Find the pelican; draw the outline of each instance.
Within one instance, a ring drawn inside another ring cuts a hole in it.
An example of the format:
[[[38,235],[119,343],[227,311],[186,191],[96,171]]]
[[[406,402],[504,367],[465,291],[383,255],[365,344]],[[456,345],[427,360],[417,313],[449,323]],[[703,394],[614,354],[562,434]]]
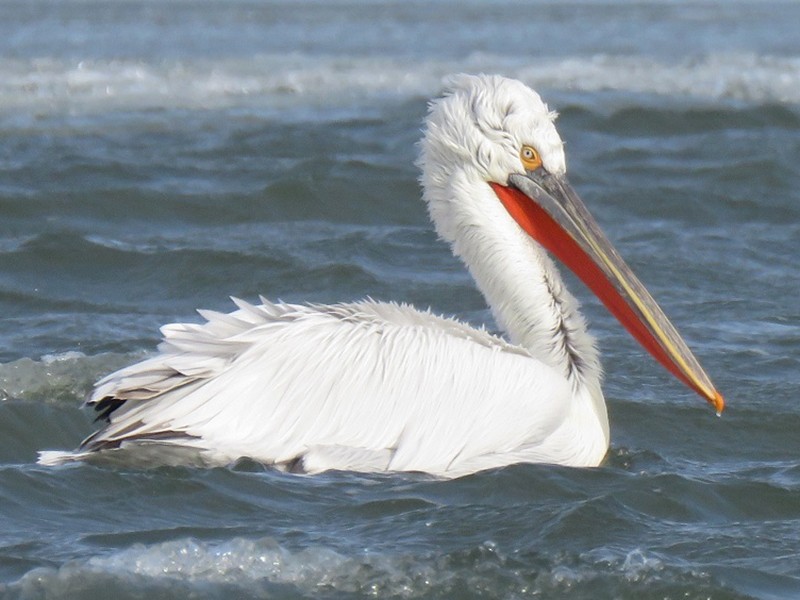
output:
[[[39,454],[42,464],[58,464],[108,452],[189,448],[208,464],[227,464],[244,457],[292,472],[315,473],[330,470],[423,472],[450,478],[516,463],[545,463],[578,467],[601,465],[609,446],[609,427],[598,352],[576,300],[566,288],[550,254],[576,273],[641,345],[662,365],[721,412],[725,402],[679,334],[611,244],[567,180],[563,144],[554,124],[556,116],[534,91],[517,81],[497,76],[453,76],[444,95],[430,104],[418,159],[424,198],[437,233],[467,266],[505,337],[402,304],[365,301],[330,305],[274,303],[262,298],[257,305],[235,299],[238,309],[228,314],[200,310],[204,324],[166,324],[158,354],[100,379],[87,401],[104,425],[73,452],[46,451]]]

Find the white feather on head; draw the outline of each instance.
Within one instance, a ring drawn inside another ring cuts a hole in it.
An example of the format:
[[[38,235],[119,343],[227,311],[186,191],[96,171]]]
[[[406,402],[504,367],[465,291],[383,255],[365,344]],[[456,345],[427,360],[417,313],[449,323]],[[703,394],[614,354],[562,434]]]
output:
[[[518,81],[495,75],[474,75],[460,74],[447,78],[444,96],[431,102],[417,164],[422,172],[421,180],[430,214],[441,237],[453,243],[454,232],[447,216],[448,209],[440,204],[452,200],[452,195],[443,191],[453,183],[453,178],[459,170],[466,180],[506,184],[511,174],[525,172],[518,154],[523,145],[533,146],[540,154],[544,168],[552,174],[563,175],[566,171],[563,143],[554,124],[558,113],[550,110],[537,93]]]

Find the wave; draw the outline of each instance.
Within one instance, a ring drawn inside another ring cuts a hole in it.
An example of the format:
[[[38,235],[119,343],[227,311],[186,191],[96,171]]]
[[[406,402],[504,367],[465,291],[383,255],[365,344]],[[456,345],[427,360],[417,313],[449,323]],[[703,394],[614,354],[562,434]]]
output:
[[[64,113],[88,114],[110,110],[227,108],[248,105],[275,109],[329,107],[385,97],[402,100],[425,98],[439,92],[447,75],[456,72],[497,72],[518,78],[540,89],[585,93],[620,92],[709,101],[731,100],[752,103],[800,103],[800,57],[743,53],[722,53],[670,63],[644,56],[593,55],[544,59],[530,60],[478,53],[461,60],[412,60],[396,57],[325,57],[297,54],[263,54],[251,58],[185,61],[99,60],[72,61],[55,58],[15,59],[4,61],[0,68],[0,112],[33,111],[39,116]]]
[[[32,570],[8,588],[23,597],[34,596],[60,597],[80,593],[82,597],[101,596],[140,597],[143,593],[201,595],[205,597],[228,597],[235,595],[282,597],[397,597],[406,598],[455,596],[467,598],[499,598],[570,593],[571,598],[607,597],[638,592],[648,597],[664,597],[690,589],[695,593],[724,590],[707,573],[668,567],[659,557],[637,548],[623,552],[608,549],[580,556],[530,557],[506,556],[490,541],[477,547],[442,555],[395,555],[365,551],[360,555],[346,555],[320,545],[293,551],[268,538],[254,540],[238,537],[222,543],[209,543],[189,538],[147,546],[139,544],[111,554],[72,561],[59,568],[40,568]]]
[[[0,400],[6,401],[11,400],[54,402],[76,404],[83,400],[94,382],[102,375],[140,358],[142,354],[113,354],[109,353],[91,356],[75,350],[62,353],[42,356],[40,360],[23,358],[7,363],[0,363]]]

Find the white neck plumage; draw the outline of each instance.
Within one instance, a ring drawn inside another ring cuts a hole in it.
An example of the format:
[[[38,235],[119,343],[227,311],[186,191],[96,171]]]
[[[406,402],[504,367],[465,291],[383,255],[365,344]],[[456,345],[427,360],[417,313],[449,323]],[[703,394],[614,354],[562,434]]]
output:
[[[467,173],[455,171],[441,188],[428,178],[422,177],[430,213],[441,237],[450,242],[454,253],[464,261],[491,308],[497,324],[505,331],[512,342],[526,348],[532,356],[557,370],[569,380],[576,391],[585,386],[600,391],[601,367],[593,338],[589,335],[577,301],[565,288],[558,270],[542,248],[521,229],[507,212],[486,182],[476,180]]]

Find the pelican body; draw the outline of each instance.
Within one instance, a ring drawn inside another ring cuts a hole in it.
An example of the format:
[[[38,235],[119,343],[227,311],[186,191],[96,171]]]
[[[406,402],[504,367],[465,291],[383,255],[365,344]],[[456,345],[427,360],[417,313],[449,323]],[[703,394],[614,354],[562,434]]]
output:
[[[205,324],[166,324],[158,354],[100,379],[88,400],[104,427],[87,438],[75,452],[42,451],[39,461],[49,464],[80,460],[99,452],[167,452],[175,448],[190,449],[209,464],[225,464],[244,456],[286,470],[314,473],[332,469],[367,471],[419,471],[449,478],[520,462],[586,467],[600,465],[609,447],[609,427],[602,387],[599,355],[576,300],[567,290],[549,252],[575,272],[656,360],[720,411],[724,401],[674,327],[614,249],[567,180],[563,144],[554,124],[555,116],[535,92],[519,82],[497,76],[454,76],[445,95],[430,104],[419,160],[423,197],[436,230],[468,268],[505,337],[401,304],[367,301],[329,305],[236,302],[238,309],[229,314],[201,311]]]

